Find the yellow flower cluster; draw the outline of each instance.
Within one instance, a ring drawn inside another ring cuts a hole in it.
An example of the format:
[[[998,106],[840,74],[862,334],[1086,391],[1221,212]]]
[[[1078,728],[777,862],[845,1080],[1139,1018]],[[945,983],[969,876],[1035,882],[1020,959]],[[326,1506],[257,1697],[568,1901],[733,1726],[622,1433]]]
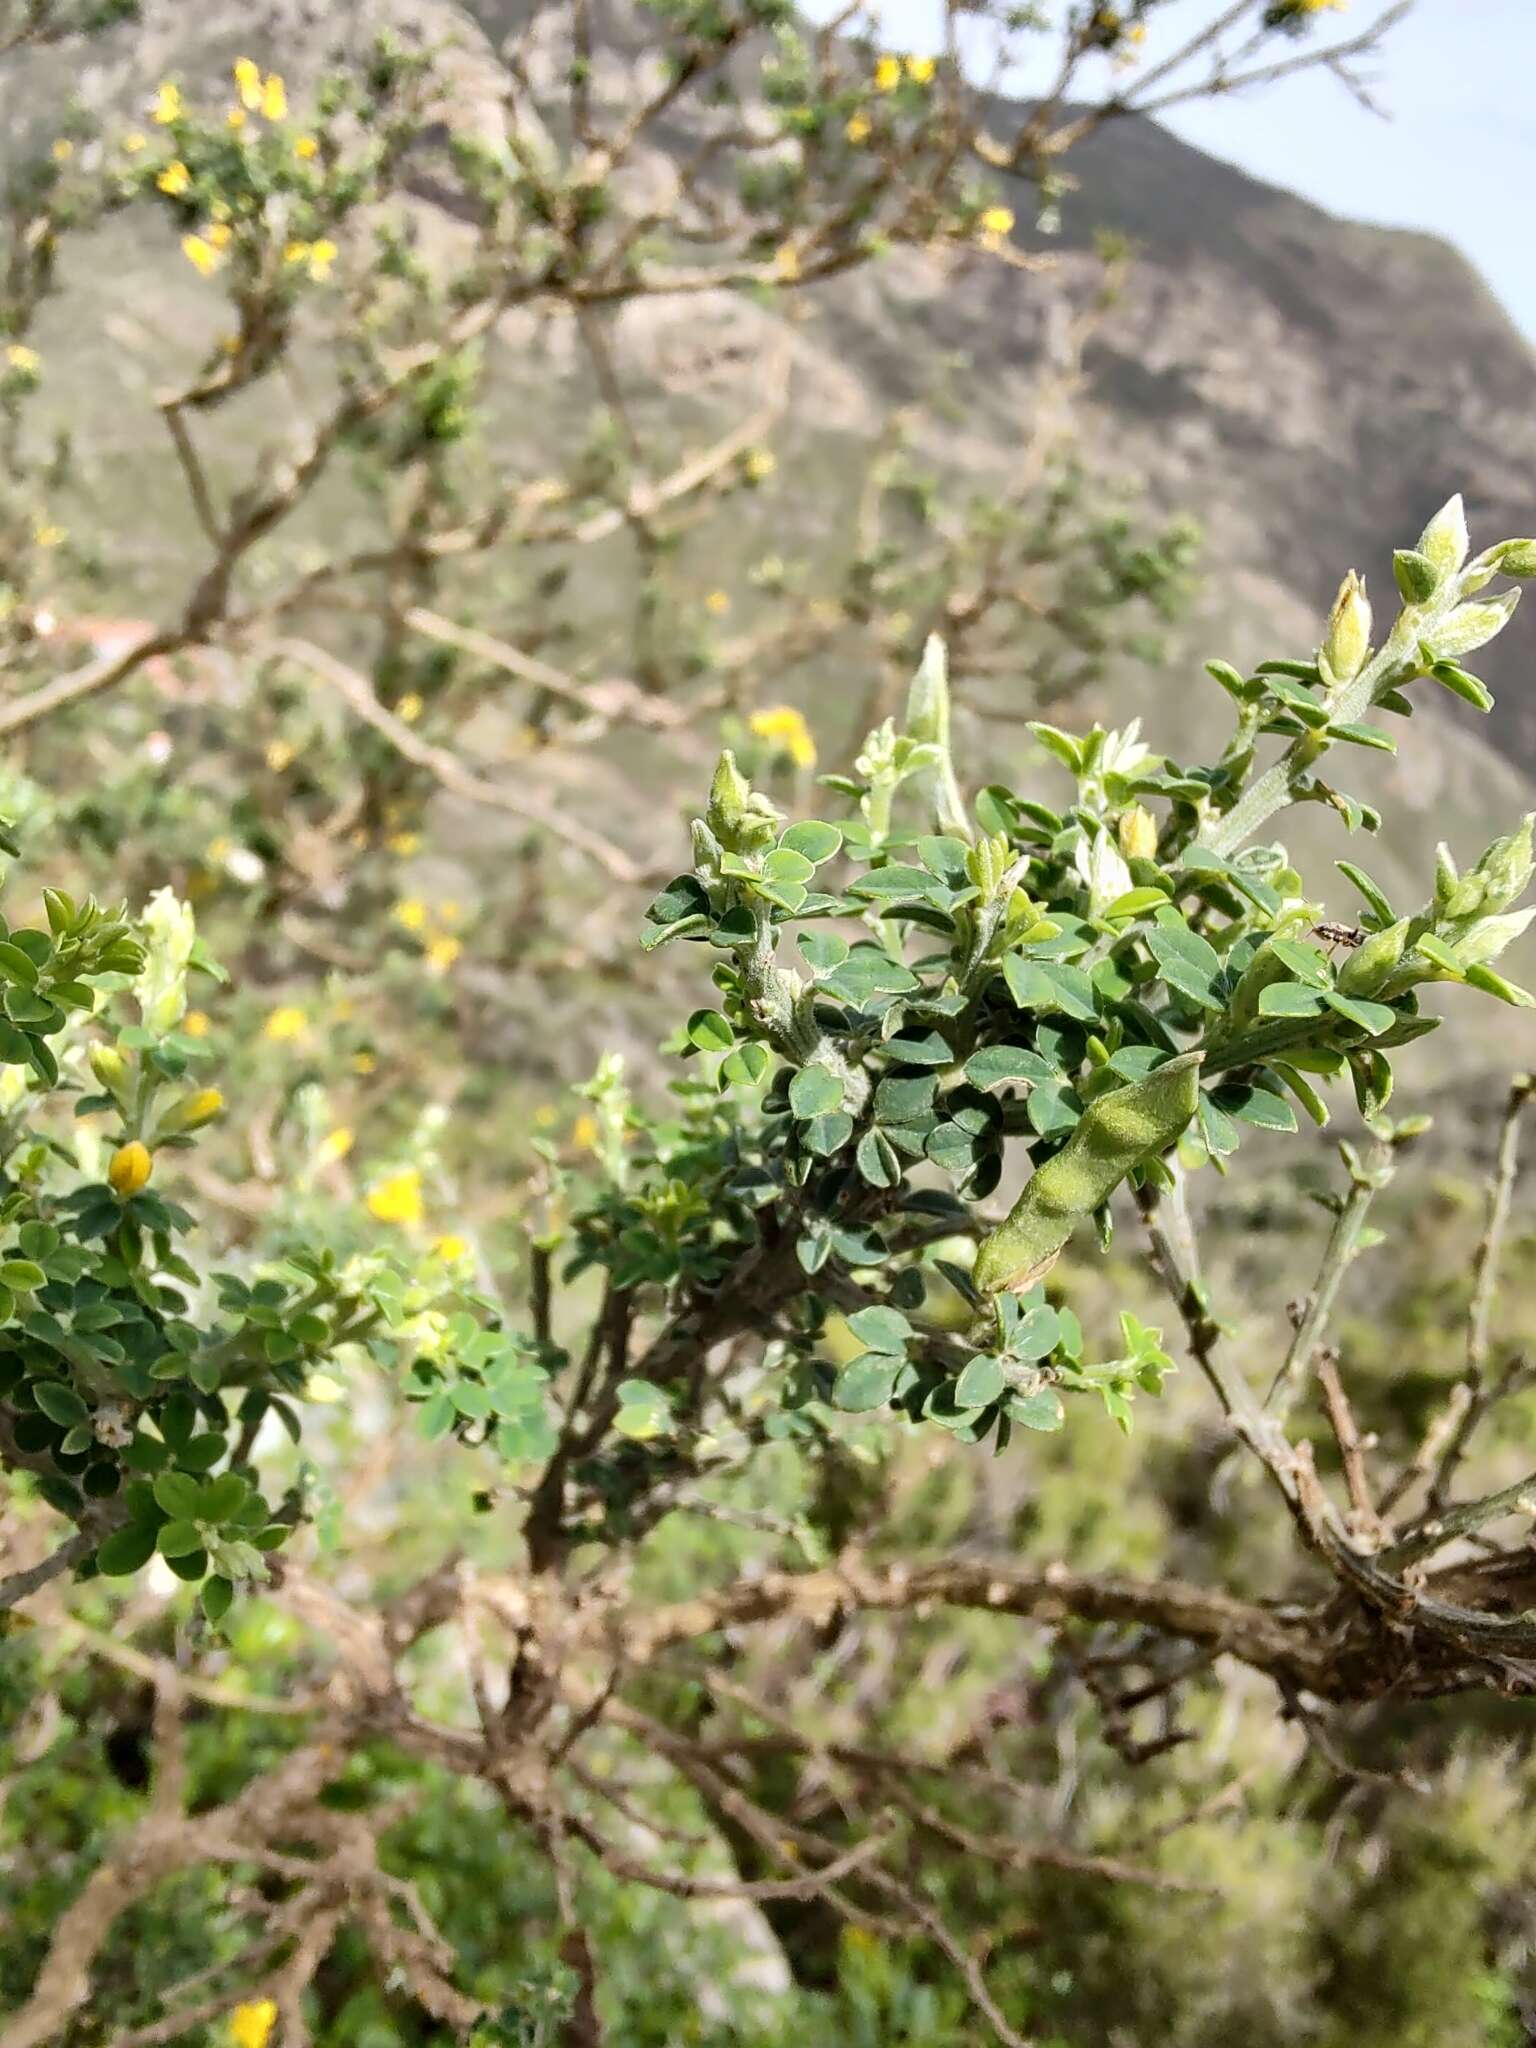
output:
[[[763,482],[774,474],[777,466],[776,459],[770,450],[755,448],[748,451],[742,460],[742,472],[746,480],[753,485]]]
[[[290,265],[305,265],[312,282],[328,282],[339,251],[334,241],[323,238],[314,242],[290,241],[284,251],[285,262]]]
[[[230,2016],[229,2030],[232,2048],[266,2048],[279,2015],[275,2002],[269,1998],[243,2003],[235,2007]]]
[[[293,1043],[308,1036],[309,1020],[304,1010],[296,1006],[282,1006],[272,1011],[267,1018],[263,1028],[263,1037],[272,1043]]]
[[[887,94],[895,91],[905,77],[916,84],[925,85],[932,82],[936,74],[937,64],[935,58],[886,54],[877,59],[873,75],[873,83],[876,91]]]
[[[981,215],[979,225],[984,239],[993,242],[999,242],[1010,234],[1015,224],[1015,215],[1010,208],[1000,204],[988,207]]]
[[[408,1228],[420,1225],[424,1214],[421,1175],[415,1168],[403,1168],[387,1176],[372,1187],[365,1198],[368,1211],[376,1220]]]
[[[862,112],[855,112],[847,121],[844,132],[847,140],[855,146],[862,145],[872,133],[872,123],[869,116]]]
[[[181,119],[184,110],[179,88],[172,82],[166,82],[159,85],[151,117],[157,125],[168,126]]]
[[[794,706],[781,705],[765,708],[752,714],[749,721],[751,732],[788,756],[796,767],[803,770],[814,768],[817,758],[816,746],[803,714]]]
[[[242,113],[258,113],[267,121],[276,122],[286,120],[288,113],[286,89],[282,77],[274,73],[263,76],[259,66],[248,57],[241,57],[234,65],[233,74]]]
[[[433,929],[429,907],[420,898],[406,898],[397,902],[392,913],[396,923],[409,933],[423,936],[424,954],[429,970],[438,976],[447,973],[457,962],[463,951],[462,940],[448,928],[457,924],[462,916],[460,904],[448,899],[437,906],[438,929]]]
[[[6,362],[11,369],[28,376],[35,375],[40,367],[41,358],[35,350],[21,343],[13,343],[6,348]]]

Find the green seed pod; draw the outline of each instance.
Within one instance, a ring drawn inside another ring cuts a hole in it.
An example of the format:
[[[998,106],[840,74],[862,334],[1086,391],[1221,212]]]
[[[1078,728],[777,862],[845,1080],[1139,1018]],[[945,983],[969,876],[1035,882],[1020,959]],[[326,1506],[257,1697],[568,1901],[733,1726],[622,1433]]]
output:
[[[1006,1220],[979,1247],[972,1277],[981,1293],[1024,1292],[1050,1270],[1078,1219],[1098,1209],[1136,1166],[1171,1147],[1196,1110],[1202,1053],[1187,1053],[1169,1061],[1142,1080],[1096,1098],[1085,1111],[1064,1148],[1032,1176]]]

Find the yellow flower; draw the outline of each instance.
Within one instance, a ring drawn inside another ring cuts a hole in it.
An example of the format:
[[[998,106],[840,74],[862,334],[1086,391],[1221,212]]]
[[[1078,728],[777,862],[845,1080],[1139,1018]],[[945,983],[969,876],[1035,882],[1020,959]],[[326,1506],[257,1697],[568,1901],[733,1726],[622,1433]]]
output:
[[[196,1039],[206,1038],[209,1034],[211,1026],[207,1013],[196,1010],[187,1014],[182,1023],[182,1029],[185,1034]]]
[[[232,73],[243,107],[251,111],[259,109],[262,102],[262,86],[260,69],[254,61],[247,57],[242,57],[235,62]]]
[[[270,742],[265,751],[266,764],[271,771],[281,774],[295,759],[297,750],[293,743],[283,739]]]
[[[389,850],[402,857],[409,857],[418,851],[421,843],[420,833],[404,831],[391,835],[386,843]]]
[[[219,267],[221,259],[216,248],[203,237],[190,234],[182,238],[181,246],[184,254],[202,276],[206,277]]]
[[[48,549],[58,546],[67,538],[67,529],[59,525],[45,524],[35,529],[34,538],[37,547]]]
[[[296,1006],[281,1006],[270,1013],[263,1028],[263,1037],[274,1043],[287,1043],[296,1041],[306,1036],[308,1031],[308,1019],[304,1010]]]
[[[797,282],[802,275],[801,260],[798,252],[792,244],[786,242],[777,249],[774,261],[775,273],[780,280],[787,282]]]
[[[467,1240],[456,1234],[445,1234],[434,1241],[432,1248],[435,1254],[446,1263],[455,1264],[469,1256],[470,1248]]]
[[[267,77],[263,86],[260,105],[263,117],[272,123],[287,119],[288,107],[285,85],[280,75],[272,74]]]
[[[406,723],[414,723],[419,719],[424,708],[424,701],[418,693],[410,692],[401,697],[394,707],[396,716]]]
[[[991,237],[1001,238],[1010,234],[1015,224],[1015,216],[1011,209],[1002,205],[993,205],[985,210],[981,216],[979,225],[984,234]]]
[[[372,1188],[365,1199],[370,1214],[380,1221],[407,1227],[419,1225],[423,1216],[421,1177],[415,1169],[405,1168],[387,1177]]]
[[[136,1194],[146,1186],[152,1174],[153,1162],[148,1148],[141,1141],[133,1140],[115,1150],[109,1165],[108,1179],[113,1191],[121,1198],[126,1199]]]
[[[295,156],[303,160],[311,160],[319,154],[319,144],[315,137],[308,135],[302,135],[295,140],[293,147]]]
[[[704,606],[707,612],[716,617],[724,616],[731,610],[731,599],[725,591],[717,589],[708,593],[704,599]]]
[[[776,469],[776,459],[772,452],[765,449],[753,449],[748,451],[743,460],[743,473],[747,481],[753,484],[760,483],[773,475]]]
[[[322,239],[311,245],[308,259],[309,275],[313,281],[323,282],[329,279],[338,252],[337,245],[331,241]]]
[[[863,144],[868,138],[872,130],[872,123],[868,115],[862,112],[856,112],[847,121],[844,132],[848,142],[856,146]]]
[[[141,131],[131,131],[122,138],[121,147],[126,154],[138,154],[147,146],[147,138]]]
[[[239,2004],[230,2015],[230,2034],[233,2048],[266,2048],[278,2016],[276,2003],[271,1998]]]
[[[232,238],[233,230],[226,221],[214,221],[206,230],[206,238],[215,249],[222,251],[227,248]]]
[[[347,1156],[354,1144],[354,1133],[347,1127],[337,1127],[328,1133],[321,1141],[317,1149],[317,1156],[322,1163],[328,1164],[337,1162]]]
[[[363,1076],[371,1075],[376,1069],[377,1062],[374,1054],[366,1050],[361,1050],[353,1056],[352,1065],[354,1072]]]
[[[227,124],[231,129],[237,131],[243,128],[248,123],[248,112],[243,106],[232,106],[227,112],[226,118]]]
[[[766,708],[752,714],[749,722],[751,731],[790,757],[796,767],[807,770],[815,766],[817,758],[816,746],[802,713],[793,706],[782,705]]]
[[[419,898],[401,899],[396,903],[392,914],[396,922],[404,929],[411,932],[420,932],[427,922],[427,907]]]
[[[932,81],[936,72],[936,61],[931,57],[921,57],[909,56],[906,60],[906,73],[913,81],[920,84],[926,84]]]
[[[304,241],[292,240],[285,245],[284,254],[284,262],[291,265],[306,262],[310,252],[310,245]]]
[[[450,934],[441,934],[434,937],[427,946],[426,957],[429,969],[435,973],[442,974],[450,970],[462,953],[462,940]]]
[[[178,159],[168,165],[158,176],[156,181],[158,189],[170,195],[175,196],[185,192],[191,184],[190,172],[184,162]]]
[[[446,925],[453,926],[461,922],[463,915],[462,905],[455,899],[446,899],[437,904],[437,914],[440,921]]]
[[[40,366],[40,357],[36,351],[24,344],[16,343],[7,347],[6,358],[11,368],[29,375],[35,373]]]
[[[591,1114],[583,1112],[576,1118],[572,1128],[572,1142],[578,1149],[591,1150],[595,1148],[599,1133],[595,1118]]]
[[[179,87],[168,80],[159,86],[151,118],[159,125],[169,125],[181,118],[183,110]]]
[[[883,93],[893,92],[901,82],[903,67],[900,59],[892,55],[884,55],[877,60],[873,76],[873,82],[876,90]]]
[[[66,162],[73,157],[75,150],[75,144],[66,138],[59,138],[53,143],[51,152],[54,160],[61,163]]]

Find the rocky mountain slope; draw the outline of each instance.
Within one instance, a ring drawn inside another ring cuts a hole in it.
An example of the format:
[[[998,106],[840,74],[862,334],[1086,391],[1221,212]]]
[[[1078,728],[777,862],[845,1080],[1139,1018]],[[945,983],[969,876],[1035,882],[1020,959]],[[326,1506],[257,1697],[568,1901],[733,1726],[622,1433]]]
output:
[[[802,477],[791,544],[837,548],[850,523],[849,475],[893,406],[926,399],[943,370],[955,402],[917,430],[935,464],[959,476],[1006,478],[1037,420],[1043,372],[1060,353],[1067,307],[1090,294],[1100,273],[1093,238],[1105,227],[1128,236],[1136,252],[1121,299],[1088,344],[1072,428],[1096,468],[1140,480],[1157,506],[1194,513],[1205,530],[1204,592],[1177,664],[1149,702],[1145,675],[1112,680],[1094,710],[1141,713],[1172,745],[1196,738],[1220,704],[1197,676],[1196,656],[1219,652],[1239,661],[1309,649],[1342,570],[1360,568],[1389,608],[1389,555],[1453,489],[1462,489],[1479,540],[1536,531],[1536,357],[1465,260],[1433,237],[1353,225],[1210,158],[1143,119],[1104,128],[1070,159],[1076,181],[1058,237],[1017,232],[1053,264],[1046,278],[971,253],[935,258],[904,251],[780,310],[738,297],[633,305],[620,314],[619,354],[653,406],[741,408],[759,390],[765,356],[787,344],[793,355],[793,407],[781,446],[781,474]],[[526,0],[213,0],[194,11],[174,0],[151,0],[144,23],[95,56],[76,81],[86,96],[128,98],[171,69],[211,79],[245,46],[299,77],[343,38],[390,14],[460,37],[463,110],[494,107],[505,37],[527,17]],[[1411,896],[1427,877],[1427,839],[1444,836],[1466,854],[1530,800],[1536,776],[1536,603],[1499,642],[1484,667],[1499,704],[1486,722],[1424,683],[1428,703],[1401,758],[1356,757],[1351,787],[1396,800],[1412,817],[1370,864]],[[154,373],[147,340],[196,322],[197,280],[176,274],[118,223],[95,320],[73,317],[49,343],[78,445],[115,477],[141,467],[144,550],[140,580],[152,591],[187,517],[163,465],[145,392]],[[536,419],[590,402],[569,336],[516,329],[503,338],[540,389]],[[639,12],[622,17],[604,61],[622,67],[642,55],[648,30]],[[1254,101],[1254,119],[1287,119],[1283,89]],[[1034,195],[1022,185],[1005,196],[1027,225]],[[654,821],[653,790],[635,793],[637,814]],[[12,127],[26,115],[14,92],[0,119]],[[1304,819],[1294,837],[1318,838],[1325,821]],[[828,677],[844,690],[851,719],[858,685]],[[118,591],[102,609],[140,610]]]

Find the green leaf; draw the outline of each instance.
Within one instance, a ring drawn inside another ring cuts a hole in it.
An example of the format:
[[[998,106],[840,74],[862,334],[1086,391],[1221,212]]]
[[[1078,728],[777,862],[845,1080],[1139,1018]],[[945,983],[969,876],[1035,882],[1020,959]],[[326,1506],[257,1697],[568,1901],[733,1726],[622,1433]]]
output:
[[[1166,890],[1148,886],[1141,886],[1132,889],[1111,902],[1103,913],[1105,920],[1113,922],[1137,917],[1166,906],[1170,899]]]
[[[20,947],[7,941],[0,941],[0,977],[29,989],[36,985],[38,974],[37,966]]]
[[[1061,1326],[1058,1311],[1046,1304],[1039,1304],[1023,1315],[1009,1336],[1007,1344],[1008,1354],[1017,1361],[1028,1363],[1049,1356],[1060,1342]]]
[[[1468,967],[1466,971],[1466,981],[1468,985],[1513,1006],[1524,1007],[1536,1006],[1536,996],[1522,987],[1509,982],[1486,965],[1479,963]]]
[[[830,859],[840,850],[843,840],[842,832],[831,824],[815,820],[794,823],[781,835],[780,846],[799,855],[817,867]]]
[[[89,1411],[81,1396],[71,1387],[58,1381],[42,1380],[32,1383],[33,1398],[39,1411],[61,1427],[68,1429],[87,1422],[89,1418]]]
[[[1015,1004],[1021,1010],[1044,1013],[1061,1013],[1082,1021],[1096,1021],[1098,1014],[1092,982],[1082,971],[1063,962],[1026,959],[1014,952],[1006,957],[1003,964],[1004,979]]]
[[[825,985],[830,992],[855,1007],[863,1007],[878,996],[907,993],[919,986],[917,977],[904,964],[893,959],[880,948],[870,945],[859,945],[852,949],[846,961],[825,977]]]
[[[212,1575],[204,1582],[200,1594],[201,1605],[208,1621],[215,1625],[222,1620],[233,1600],[234,1588],[229,1580],[219,1575]]]
[[[1433,678],[1452,693],[1484,713],[1492,709],[1494,702],[1493,695],[1481,681],[1452,661],[1435,661],[1429,671]]]
[[[942,1068],[952,1064],[955,1056],[949,1044],[939,1032],[932,1030],[921,1034],[900,1034],[886,1041],[883,1049],[901,1064]]]
[[[1304,1019],[1320,1016],[1325,1006],[1323,993],[1293,982],[1273,983],[1261,990],[1258,1001],[1259,1013],[1270,1017]]]
[[[201,1532],[193,1522],[185,1520],[172,1520],[162,1525],[158,1533],[157,1544],[160,1554],[168,1559],[188,1556],[202,1548],[203,1540]]]
[[[814,1063],[796,1073],[790,1084],[789,1101],[792,1112],[803,1121],[841,1109],[843,1097],[843,1083],[826,1065]]]
[[[827,1158],[835,1154],[853,1134],[853,1118],[846,1112],[840,1110],[815,1116],[809,1120],[805,1133],[805,1148],[816,1157]]]
[[[1177,925],[1155,925],[1146,932],[1146,944],[1168,985],[1205,1008],[1215,1010],[1222,1006],[1214,991],[1214,985],[1221,973],[1221,962],[1213,947],[1199,935]]]
[[[868,1352],[903,1357],[905,1348],[913,1333],[907,1318],[899,1310],[883,1305],[873,1305],[848,1316],[848,1327]]]
[[[1379,728],[1366,722],[1349,721],[1331,724],[1328,730],[1331,738],[1371,749],[1396,754],[1398,744],[1391,736]]]
[[[1253,1086],[1227,1085],[1214,1091],[1214,1099],[1228,1115],[1260,1128],[1293,1133],[1298,1128],[1294,1112],[1284,1098],[1268,1090]]]
[[[1328,990],[1323,999],[1334,1012],[1374,1037],[1388,1030],[1398,1021],[1396,1012],[1382,1004],[1342,995],[1335,990]]]
[[[761,1082],[768,1070],[771,1058],[765,1046],[749,1041],[735,1047],[722,1063],[720,1070],[721,1084],[754,1086]]]
[[[787,844],[782,844],[765,855],[761,872],[762,878],[778,887],[802,887],[812,879],[815,869],[815,863]]]
[[[1293,977],[1308,987],[1326,989],[1332,985],[1332,977],[1327,960],[1315,946],[1283,938],[1273,938],[1268,943],[1268,949],[1288,970]]]
[[[96,1552],[96,1564],[104,1576],[127,1576],[139,1570],[155,1552],[158,1529],[152,1524],[135,1523],[115,1532],[104,1541]]]
[[[992,1355],[980,1354],[971,1359],[959,1376],[954,1389],[954,1399],[957,1406],[964,1408],[982,1408],[988,1406],[1004,1392],[1007,1383],[1000,1361]]]
[[[175,1519],[195,1519],[201,1510],[202,1490],[200,1483],[183,1473],[172,1471],[160,1475],[153,1483],[153,1497],[165,1514]]]
[[[702,1009],[694,1012],[689,1018],[686,1029],[686,1035],[690,1043],[700,1050],[708,1052],[725,1052],[735,1044],[735,1033],[732,1026],[721,1013],[710,1009]]]
[[[849,942],[832,932],[803,931],[797,935],[797,943],[812,972],[818,976],[828,973],[848,959],[850,951]]]
[[[844,1412],[861,1413],[879,1408],[889,1402],[897,1376],[903,1369],[903,1362],[899,1357],[876,1353],[867,1353],[843,1367],[837,1378],[833,1396],[835,1405]]]
[[[1014,1394],[1006,1404],[1005,1413],[1011,1420],[1028,1429],[1048,1433],[1061,1429],[1065,1419],[1063,1406],[1060,1397],[1053,1388],[1045,1387],[1028,1394]]]
[[[974,1054],[964,1067],[965,1077],[972,1085],[984,1089],[1016,1081],[1038,1084],[1054,1082],[1061,1078],[1046,1060],[1030,1049],[1011,1045],[996,1045],[983,1048]]]
[[[879,1188],[887,1188],[896,1185],[901,1175],[900,1161],[893,1147],[883,1133],[871,1129],[861,1139],[855,1155],[859,1173],[868,1185]]]
[[[926,897],[935,886],[933,877],[926,869],[893,864],[872,871],[854,882],[849,889],[850,894],[867,898],[900,901]]]

